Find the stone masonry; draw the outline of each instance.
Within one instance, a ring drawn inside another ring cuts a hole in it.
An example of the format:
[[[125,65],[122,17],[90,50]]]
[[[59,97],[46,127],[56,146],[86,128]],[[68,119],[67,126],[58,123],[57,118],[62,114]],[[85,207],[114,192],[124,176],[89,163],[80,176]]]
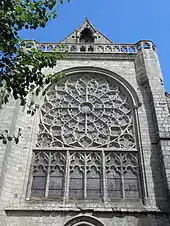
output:
[[[140,197],[134,199],[134,197],[128,198],[108,199],[104,197],[100,200],[85,200],[76,199],[72,200],[68,198],[69,189],[66,182],[64,194],[66,194],[62,200],[57,198],[43,197],[36,198],[31,196],[32,161],[33,153],[38,150],[36,145],[39,132],[40,114],[39,109],[34,116],[27,115],[27,108],[21,107],[18,101],[11,100],[0,110],[1,130],[8,130],[11,135],[16,134],[19,128],[21,128],[22,137],[19,143],[10,142],[6,145],[0,144],[0,225],[7,226],[84,226],[170,226],[170,221],[169,217],[170,211],[170,123],[170,99],[169,94],[165,93],[161,71],[155,45],[150,41],[143,40],[133,44],[114,44],[100,32],[86,19],[84,23],[75,31],[60,43],[40,43],[34,42],[34,46],[45,52],[53,51],[54,47],[56,52],[68,52],[68,56],[62,60],[58,60],[56,68],[44,68],[44,74],[54,73],[56,75],[62,72],[67,76],[74,76],[74,74],[89,73],[109,78],[122,86],[121,90],[126,90],[133,103],[134,119],[134,132],[136,139],[136,150],[139,157]],[[39,106],[42,106],[44,102],[44,97],[40,96],[36,101]],[[83,111],[88,111],[91,106],[86,100]],[[46,152],[50,150],[56,152],[57,148],[43,147]],[[81,150],[91,150],[82,145]],[[26,48],[31,48],[29,44]],[[130,151],[128,148],[125,152]]]

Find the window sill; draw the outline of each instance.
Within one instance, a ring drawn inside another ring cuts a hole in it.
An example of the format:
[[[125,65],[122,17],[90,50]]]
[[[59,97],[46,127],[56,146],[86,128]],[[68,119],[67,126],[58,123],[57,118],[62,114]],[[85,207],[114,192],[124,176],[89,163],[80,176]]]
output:
[[[50,214],[49,212],[65,212],[69,211],[78,212],[84,211],[103,212],[108,212],[127,213],[166,213],[169,211],[167,210],[160,210],[159,208],[150,206],[144,206],[141,200],[140,199],[132,200],[113,200],[109,202],[91,201],[85,201],[79,200],[81,201],[72,202],[70,201],[64,204],[62,200],[52,200],[54,201],[48,200],[37,200],[30,199],[28,202],[28,200],[24,203],[20,205],[12,205],[5,207],[5,211],[9,212],[14,211],[31,212],[30,213],[35,211],[42,212],[47,212]]]

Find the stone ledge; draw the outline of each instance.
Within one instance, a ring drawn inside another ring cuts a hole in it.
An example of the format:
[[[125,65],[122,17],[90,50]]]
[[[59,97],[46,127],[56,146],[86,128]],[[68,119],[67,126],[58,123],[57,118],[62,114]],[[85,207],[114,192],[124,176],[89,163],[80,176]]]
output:
[[[66,212],[71,213],[92,213],[92,212],[97,214],[98,213],[104,213],[110,215],[120,216],[125,215],[129,216],[149,215],[156,215],[160,216],[165,215],[169,216],[169,212],[168,211],[150,210],[143,210],[139,211],[135,210],[117,210],[107,209],[109,210],[104,209],[92,210],[88,209],[84,210],[72,209],[50,209],[46,210],[42,209],[19,209],[21,208],[16,209],[12,208],[14,209],[5,209],[5,212],[7,216],[35,216],[39,217],[44,216],[49,216],[54,217],[58,215],[65,214]]]
[[[127,61],[125,60],[134,61],[136,58],[136,54],[132,53],[128,54],[129,55],[124,54],[108,53],[103,54],[105,55],[98,53],[90,53],[86,54],[82,53],[71,53],[69,56],[69,57],[61,59],[62,60],[72,60],[79,59],[83,60],[81,59],[100,60],[114,60],[116,61],[123,60]]]
[[[57,206],[53,204],[54,205],[47,205],[43,204],[41,205],[27,205],[23,206],[19,205],[9,206],[4,209],[6,213],[19,212],[23,212],[27,213],[28,212],[30,213],[35,211],[40,213],[41,212],[66,212],[89,212],[87,211],[94,212],[100,212],[113,213],[117,213],[122,214],[120,213],[132,214],[136,213],[150,214],[169,214],[169,212],[167,209],[161,210],[159,208],[148,206],[134,205],[133,207],[129,205],[123,207],[119,206],[120,207],[111,206],[106,207],[102,206],[100,207],[96,206],[96,207],[88,206],[84,207],[80,205],[75,206],[71,205],[63,205]]]

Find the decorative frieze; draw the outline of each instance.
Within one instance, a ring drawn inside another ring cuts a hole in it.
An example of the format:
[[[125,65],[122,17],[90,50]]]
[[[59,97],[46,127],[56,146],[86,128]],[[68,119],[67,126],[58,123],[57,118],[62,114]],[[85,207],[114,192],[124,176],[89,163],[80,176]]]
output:
[[[156,51],[156,46],[150,41],[142,41],[135,44],[105,44],[85,43],[40,43],[33,41],[25,41],[25,48],[29,50],[29,49],[33,47],[38,49],[44,52],[60,52],[79,53],[121,53],[125,54],[136,53],[140,50],[143,49],[151,49],[155,51]]]

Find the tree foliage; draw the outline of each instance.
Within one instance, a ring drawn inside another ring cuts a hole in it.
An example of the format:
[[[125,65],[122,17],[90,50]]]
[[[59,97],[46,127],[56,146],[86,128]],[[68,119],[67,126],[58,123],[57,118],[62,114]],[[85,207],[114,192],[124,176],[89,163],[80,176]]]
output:
[[[27,29],[36,29],[39,27],[44,28],[48,21],[56,17],[56,5],[63,3],[63,0],[1,0],[0,3],[0,71],[0,105],[6,103],[11,95],[16,99],[20,98],[21,102],[21,106],[26,104],[26,97],[28,93],[32,92],[38,95],[41,87],[45,84],[47,84],[52,80],[52,76],[45,77],[41,70],[45,67],[52,67],[56,65],[56,60],[62,58],[62,55],[54,53],[45,53],[33,47],[26,51],[21,46],[21,40],[19,36],[19,31],[24,28]]]
[[[0,0],[0,107],[4,104],[8,102],[10,96],[12,96],[16,99],[20,99],[21,106],[26,104],[26,98],[28,93],[32,93],[34,95],[38,95],[41,89],[45,84],[57,79],[51,75],[44,75],[42,71],[43,67],[55,67],[57,59],[60,59],[64,56],[54,53],[44,53],[36,48],[30,42],[31,48],[25,52],[24,43],[19,37],[19,33],[23,28],[28,29],[36,29],[39,27],[44,28],[49,20],[56,18],[56,9],[58,5],[63,3],[63,0]],[[6,130],[0,134],[0,139],[5,144],[9,141],[14,140],[17,144],[21,135],[20,128],[18,134],[10,136]],[[30,108],[27,113],[35,114],[34,113],[36,107],[31,107],[35,104],[31,101],[29,104]]]

